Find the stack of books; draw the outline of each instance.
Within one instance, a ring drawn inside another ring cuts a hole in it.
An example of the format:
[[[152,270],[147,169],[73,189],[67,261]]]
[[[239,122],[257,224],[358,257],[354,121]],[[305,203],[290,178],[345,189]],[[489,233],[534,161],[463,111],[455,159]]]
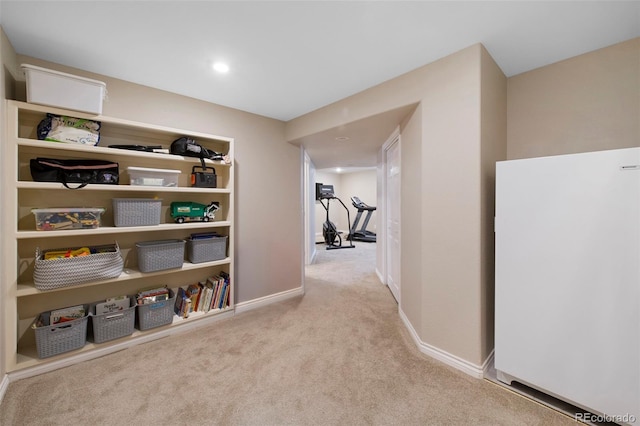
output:
[[[229,306],[230,292],[230,278],[227,273],[221,272],[220,274],[208,278],[204,281],[190,285],[186,288],[179,288],[176,299],[175,308],[175,312],[179,317],[186,318],[193,312],[201,312],[206,313],[214,309],[223,309]]]

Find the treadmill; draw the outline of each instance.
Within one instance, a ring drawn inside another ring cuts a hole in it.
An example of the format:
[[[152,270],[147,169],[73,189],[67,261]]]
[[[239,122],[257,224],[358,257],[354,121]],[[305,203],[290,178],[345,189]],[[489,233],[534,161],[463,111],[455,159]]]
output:
[[[376,209],[376,207],[367,205],[354,195],[351,199],[353,206],[358,210],[353,225],[347,238],[349,240],[354,240],[366,242],[376,242],[376,234],[370,231],[366,230],[372,214]],[[368,212],[360,229],[356,229],[364,211]]]

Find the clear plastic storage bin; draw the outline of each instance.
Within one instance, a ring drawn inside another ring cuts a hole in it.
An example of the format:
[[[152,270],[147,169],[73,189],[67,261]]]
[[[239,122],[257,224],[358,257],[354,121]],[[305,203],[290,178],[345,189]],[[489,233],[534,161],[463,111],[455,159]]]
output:
[[[35,217],[35,222],[36,230],[41,231],[80,229],[94,229],[101,226],[101,215],[105,212],[105,208],[48,208],[46,209],[33,209],[31,210]]]
[[[139,186],[152,186],[173,187],[177,187],[179,176],[181,172],[180,170],[165,169],[158,169],[138,167],[128,167],[127,169],[130,180],[130,185]]]

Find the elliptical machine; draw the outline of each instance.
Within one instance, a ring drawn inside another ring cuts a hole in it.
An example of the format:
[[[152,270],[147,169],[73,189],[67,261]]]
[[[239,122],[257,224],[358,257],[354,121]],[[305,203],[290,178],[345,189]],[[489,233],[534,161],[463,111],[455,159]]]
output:
[[[358,211],[352,227],[348,236],[347,239],[352,240],[356,240],[366,242],[376,242],[377,238],[376,233],[366,230],[366,228],[371,218],[372,213],[376,210],[376,207],[367,205],[354,195],[351,199],[353,205]],[[360,229],[357,229],[357,226],[364,210],[368,212]]]
[[[346,210],[349,227],[351,227],[349,210],[339,198],[335,196],[333,185],[325,185],[321,183],[316,183],[316,200],[320,201],[320,202],[326,211],[326,219],[323,225],[323,238],[326,245],[326,250],[353,248],[355,247],[349,238],[349,245],[343,245],[342,238],[334,223],[330,221],[329,214],[330,200],[337,199]],[[326,206],[323,201],[326,200]]]

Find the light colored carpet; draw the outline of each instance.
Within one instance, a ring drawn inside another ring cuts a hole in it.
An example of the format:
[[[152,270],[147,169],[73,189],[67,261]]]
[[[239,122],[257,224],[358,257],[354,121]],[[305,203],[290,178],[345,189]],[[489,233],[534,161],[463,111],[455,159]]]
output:
[[[237,315],[206,328],[182,333],[49,373],[11,383],[0,408],[0,425],[78,425],[82,424],[199,425],[548,425],[576,424],[572,419],[484,380],[475,379],[421,354],[416,348],[397,313],[397,305],[386,287],[380,284],[374,272],[375,244],[360,243],[353,249],[326,251],[319,244],[317,263],[307,268],[306,295]]]

